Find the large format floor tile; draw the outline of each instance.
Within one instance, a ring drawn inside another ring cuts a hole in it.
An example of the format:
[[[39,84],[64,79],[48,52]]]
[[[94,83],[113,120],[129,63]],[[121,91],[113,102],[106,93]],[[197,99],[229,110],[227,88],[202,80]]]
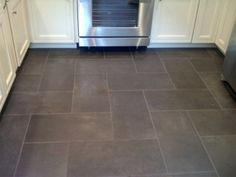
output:
[[[26,142],[58,142],[79,141],[102,140],[112,140],[112,124],[110,114],[106,113],[87,113],[82,114],[78,114],[74,115],[70,114],[50,115],[36,115],[32,116],[26,138]]]
[[[0,177],[12,177],[14,173],[21,150],[21,148],[26,131],[29,121],[29,116],[3,116],[0,123],[0,160],[1,158],[0,167]]]
[[[197,130],[201,136],[208,136],[227,135],[236,135],[236,118],[235,120],[236,115],[236,111],[190,111],[189,114]]]
[[[153,128],[145,102],[144,96],[143,96],[142,92],[112,92],[111,95],[112,119],[113,117],[114,138],[117,139],[140,139],[155,138]]]
[[[204,143],[207,149],[220,176],[221,177],[235,177],[236,175],[236,136],[218,136],[214,137],[209,137],[203,138]]]
[[[109,74],[108,76],[108,80],[109,86],[111,90],[131,90],[150,89],[172,89],[174,88],[172,83],[168,75],[169,74],[161,74],[163,73],[155,74],[151,74],[143,73],[141,74]]]
[[[16,174],[16,177],[66,177],[67,167],[67,149],[68,145],[64,144],[25,144],[23,150],[20,162],[19,163]]]
[[[95,177],[124,176],[135,176],[149,174],[156,174],[165,173],[165,169],[158,145],[154,140],[146,140],[144,141],[124,141],[110,142],[112,141],[104,142],[87,142],[75,143],[71,144],[70,149],[69,158],[68,177],[75,177],[79,176],[88,177]]]
[[[169,173],[180,173],[204,171],[213,171],[213,168],[209,159],[201,144],[200,140],[195,133],[190,121],[187,116],[185,112],[157,112],[152,114],[152,116],[160,142],[160,145],[163,151],[166,161]]]
[[[152,111],[159,110],[183,110],[202,109],[216,109],[220,107],[218,105],[208,90],[177,90],[175,91],[145,91],[145,95],[146,95],[149,106]]]

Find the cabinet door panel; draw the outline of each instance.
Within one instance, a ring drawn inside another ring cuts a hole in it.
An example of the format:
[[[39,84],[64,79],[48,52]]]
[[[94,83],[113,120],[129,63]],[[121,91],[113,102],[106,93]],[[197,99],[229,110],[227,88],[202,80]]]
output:
[[[200,3],[197,17],[194,34],[193,41],[195,43],[214,43],[215,41],[217,31],[218,23],[220,8],[220,2],[223,0],[200,0]]]
[[[226,53],[230,39],[234,24],[235,20],[236,10],[236,1],[234,0],[224,0],[222,1],[221,2],[221,9],[219,21],[220,21],[218,30],[216,38],[216,44],[222,51],[222,52]]]
[[[9,8],[9,16],[10,18],[13,35],[13,37],[15,45],[16,55],[17,53],[18,65],[20,65],[21,64],[29,46],[29,38],[27,22],[26,14],[25,9],[25,1],[23,0],[18,0],[17,3],[13,3],[16,1],[10,1],[8,6]]]
[[[13,44],[11,34],[10,26],[6,12],[6,10],[0,17],[0,75],[2,82],[4,88],[6,88],[7,94],[9,92],[13,82],[15,78],[15,64],[14,66],[15,57],[13,48]]]
[[[199,0],[162,0],[164,1],[160,1],[156,4],[153,23],[152,34],[152,42],[163,43],[180,43],[191,42],[194,26]]]
[[[68,43],[75,42],[74,25],[74,7],[73,0],[49,0],[51,1],[45,0],[28,0],[29,14],[29,15],[31,26],[32,42],[39,43]]]

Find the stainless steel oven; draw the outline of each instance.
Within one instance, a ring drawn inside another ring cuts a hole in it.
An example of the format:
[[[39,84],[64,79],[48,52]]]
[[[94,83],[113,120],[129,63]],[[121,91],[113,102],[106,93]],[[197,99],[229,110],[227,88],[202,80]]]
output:
[[[147,46],[150,41],[150,36],[152,20],[154,4],[154,0],[78,0],[79,4],[78,12],[79,16],[79,45],[82,46]]]

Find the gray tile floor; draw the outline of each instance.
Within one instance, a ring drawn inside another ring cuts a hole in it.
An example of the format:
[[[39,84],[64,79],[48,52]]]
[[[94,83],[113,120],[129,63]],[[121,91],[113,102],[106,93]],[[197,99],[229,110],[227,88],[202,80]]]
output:
[[[120,50],[104,50],[96,51],[64,49],[65,50],[30,50],[19,72],[1,119],[0,126],[0,177],[236,177],[236,105],[220,82],[220,76],[222,69],[223,57],[214,49],[162,49],[142,51]]]

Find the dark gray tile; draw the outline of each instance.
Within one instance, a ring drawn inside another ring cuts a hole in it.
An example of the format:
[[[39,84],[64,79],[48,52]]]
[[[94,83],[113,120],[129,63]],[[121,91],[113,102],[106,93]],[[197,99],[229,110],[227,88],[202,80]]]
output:
[[[44,71],[45,74],[52,73],[57,73],[59,75],[69,74],[71,75],[75,74],[76,59],[72,58],[67,57],[63,58],[57,57],[59,58],[49,58],[45,66],[45,70]]]
[[[202,78],[207,86],[214,95],[219,102],[223,108],[236,108],[236,103],[233,99],[229,93],[226,89],[221,80],[221,73],[200,73],[201,78]]]
[[[67,167],[67,145],[65,144],[25,144],[23,150],[16,174],[16,177],[66,177]]]
[[[4,114],[29,114],[35,111],[39,104],[40,100],[40,98],[38,94],[36,93],[14,93],[9,96],[9,100],[6,104],[6,108],[4,112]]]
[[[113,143],[113,147],[114,165],[117,170],[119,175],[139,175],[154,174],[158,174],[165,173],[165,167],[163,162],[158,144],[155,140],[146,140],[142,141],[130,141],[126,142],[126,141],[115,142]]]
[[[80,49],[79,59],[86,59],[84,60],[91,59],[95,59],[97,60],[104,59],[104,54],[103,49],[93,48],[95,49]]]
[[[172,83],[168,75],[168,74],[161,73],[157,74],[151,73],[150,74],[146,73],[142,73],[137,74],[109,74],[108,77],[108,81],[110,89],[115,90],[130,90],[149,89],[172,89],[174,88]]]
[[[194,124],[198,131],[201,136],[207,136],[224,135],[228,135],[235,134],[236,136],[236,121],[235,117],[236,115],[236,111],[190,111],[189,114]]]
[[[69,156],[68,167],[67,177],[79,177],[77,176],[86,177],[102,177],[100,176],[106,177],[113,176],[115,175],[115,171],[113,167],[112,151],[112,143],[110,142],[82,142],[80,143],[72,143],[70,146]]]
[[[49,52],[49,58],[79,58],[80,52],[80,50],[76,49],[50,49]]]
[[[194,69],[192,65],[189,60],[189,58],[168,58],[166,59],[162,59],[163,62],[168,72],[194,72]]]
[[[152,111],[159,110],[181,110],[186,109],[184,110],[201,109],[218,109],[219,107],[209,92],[204,90],[177,90],[175,91],[145,91],[145,95],[146,95],[149,106]]]
[[[160,58],[155,53],[153,54],[134,54],[134,61],[138,72],[144,72],[159,73],[166,72],[162,63],[161,62]]]
[[[107,66],[105,60],[101,59],[96,59],[98,60],[92,59],[94,60],[88,59],[84,59],[86,60],[79,60],[77,61],[76,74],[105,74],[107,70]]]
[[[112,140],[113,138],[112,122],[111,117],[109,113],[82,113],[84,114],[80,114],[72,116],[71,122],[72,126],[70,135],[70,139],[73,140]]]
[[[42,92],[38,95],[40,96],[40,101],[38,106],[37,109],[34,110],[33,113],[66,113],[71,112],[72,100],[72,92]]]
[[[221,136],[217,137],[211,137],[203,138],[204,143],[207,149],[220,176],[221,177],[235,177],[236,175],[236,136]]]
[[[156,53],[162,58],[160,59],[170,59],[181,58],[185,58],[189,56],[189,55],[186,54],[183,50],[184,49],[158,49]]]
[[[194,58],[190,60],[195,68],[198,72],[221,72],[223,67],[223,60],[222,60],[218,58],[206,57],[202,57],[200,58]]]
[[[203,49],[199,48],[194,48],[196,49],[192,48],[187,48],[189,49],[182,49],[182,52],[189,57],[194,58],[207,58],[211,57],[211,56],[208,51],[207,49],[201,48]]]
[[[202,173],[190,174],[176,175],[171,176],[173,177],[217,177],[216,173],[212,172],[207,173],[206,171],[206,173]]]
[[[0,177],[13,177],[14,175],[14,173],[17,163],[19,157],[22,144],[22,142],[16,141],[0,141],[0,159],[1,157],[0,166]]]
[[[23,64],[20,69],[20,74],[24,74],[39,75],[43,73],[45,63],[47,59],[48,53],[48,51],[46,50],[30,50],[27,55]]]
[[[43,142],[62,141],[68,141],[70,137],[71,122],[67,115],[33,115],[31,119],[30,123],[26,137],[26,142]]]
[[[203,148],[200,141],[195,133],[190,121],[187,116],[184,112],[175,112],[160,112],[152,113],[153,119],[163,152],[166,160],[169,173],[182,173],[202,171],[209,171],[214,170],[208,158],[206,153]]]
[[[107,67],[107,71],[109,74],[112,73],[134,73],[136,72],[134,62],[133,63],[132,59],[108,59],[110,60],[106,60]]]
[[[110,60],[111,59],[131,59],[132,57],[131,53],[128,49],[127,51],[123,50],[115,49],[116,50],[110,49],[112,50],[106,50],[105,53],[105,58]]]
[[[104,75],[77,75],[76,84],[75,89],[76,87],[76,90],[74,94],[73,103],[73,112],[110,112],[110,108],[108,96],[108,92],[107,85],[106,76]]]
[[[153,128],[148,112],[142,92],[112,92],[111,95],[112,100],[111,102],[113,123],[114,133],[114,138],[117,139],[140,139],[155,138],[155,134]]]
[[[75,91],[73,99],[73,112],[110,112],[110,108],[108,95],[107,91],[104,91],[91,94],[88,92],[83,92],[76,90],[78,91]]]
[[[45,73],[42,78],[42,80],[40,86],[40,90],[43,91],[72,91],[74,87],[74,75],[70,74],[63,74],[59,75],[58,73]]]
[[[29,121],[29,117],[27,116],[4,116],[1,118],[0,127],[0,160],[1,158],[0,167],[0,177],[13,177],[17,162],[20,154],[21,148],[26,131]]]
[[[133,175],[135,176],[149,174],[159,174],[165,172],[163,161],[161,157],[159,148],[156,141],[130,141],[106,142],[74,143],[71,145],[70,152],[68,172],[68,177],[83,176],[83,177],[116,176],[123,176],[127,175],[131,176]]]
[[[26,132],[27,127],[29,123],[29,116],[25,116],[21,115],[23,116],[4,116],[1,118],[0,125],[0,142],[5,141],[18,141],[22,142]]]
[[[193,72],[171,72],[169,73],[172,80],[176,87],[182,89],[206,89],[206,87],[202,80],[201,79],[198,75],[197,73]]]
[[[56,141],[54,142],[85,140],[112,140],[112,125],[111,118],[109,113],[88,113],[86,114],[78,114],[74,115],[70,114],[50,115],[33,115],[30,123],[26,138],[26,142],[49,142]]]
[[[21,75],[17,76],[16,80],[12,88],[13,92],[36,92],[39,86],[40,81],[41,77],[40,75]]]

